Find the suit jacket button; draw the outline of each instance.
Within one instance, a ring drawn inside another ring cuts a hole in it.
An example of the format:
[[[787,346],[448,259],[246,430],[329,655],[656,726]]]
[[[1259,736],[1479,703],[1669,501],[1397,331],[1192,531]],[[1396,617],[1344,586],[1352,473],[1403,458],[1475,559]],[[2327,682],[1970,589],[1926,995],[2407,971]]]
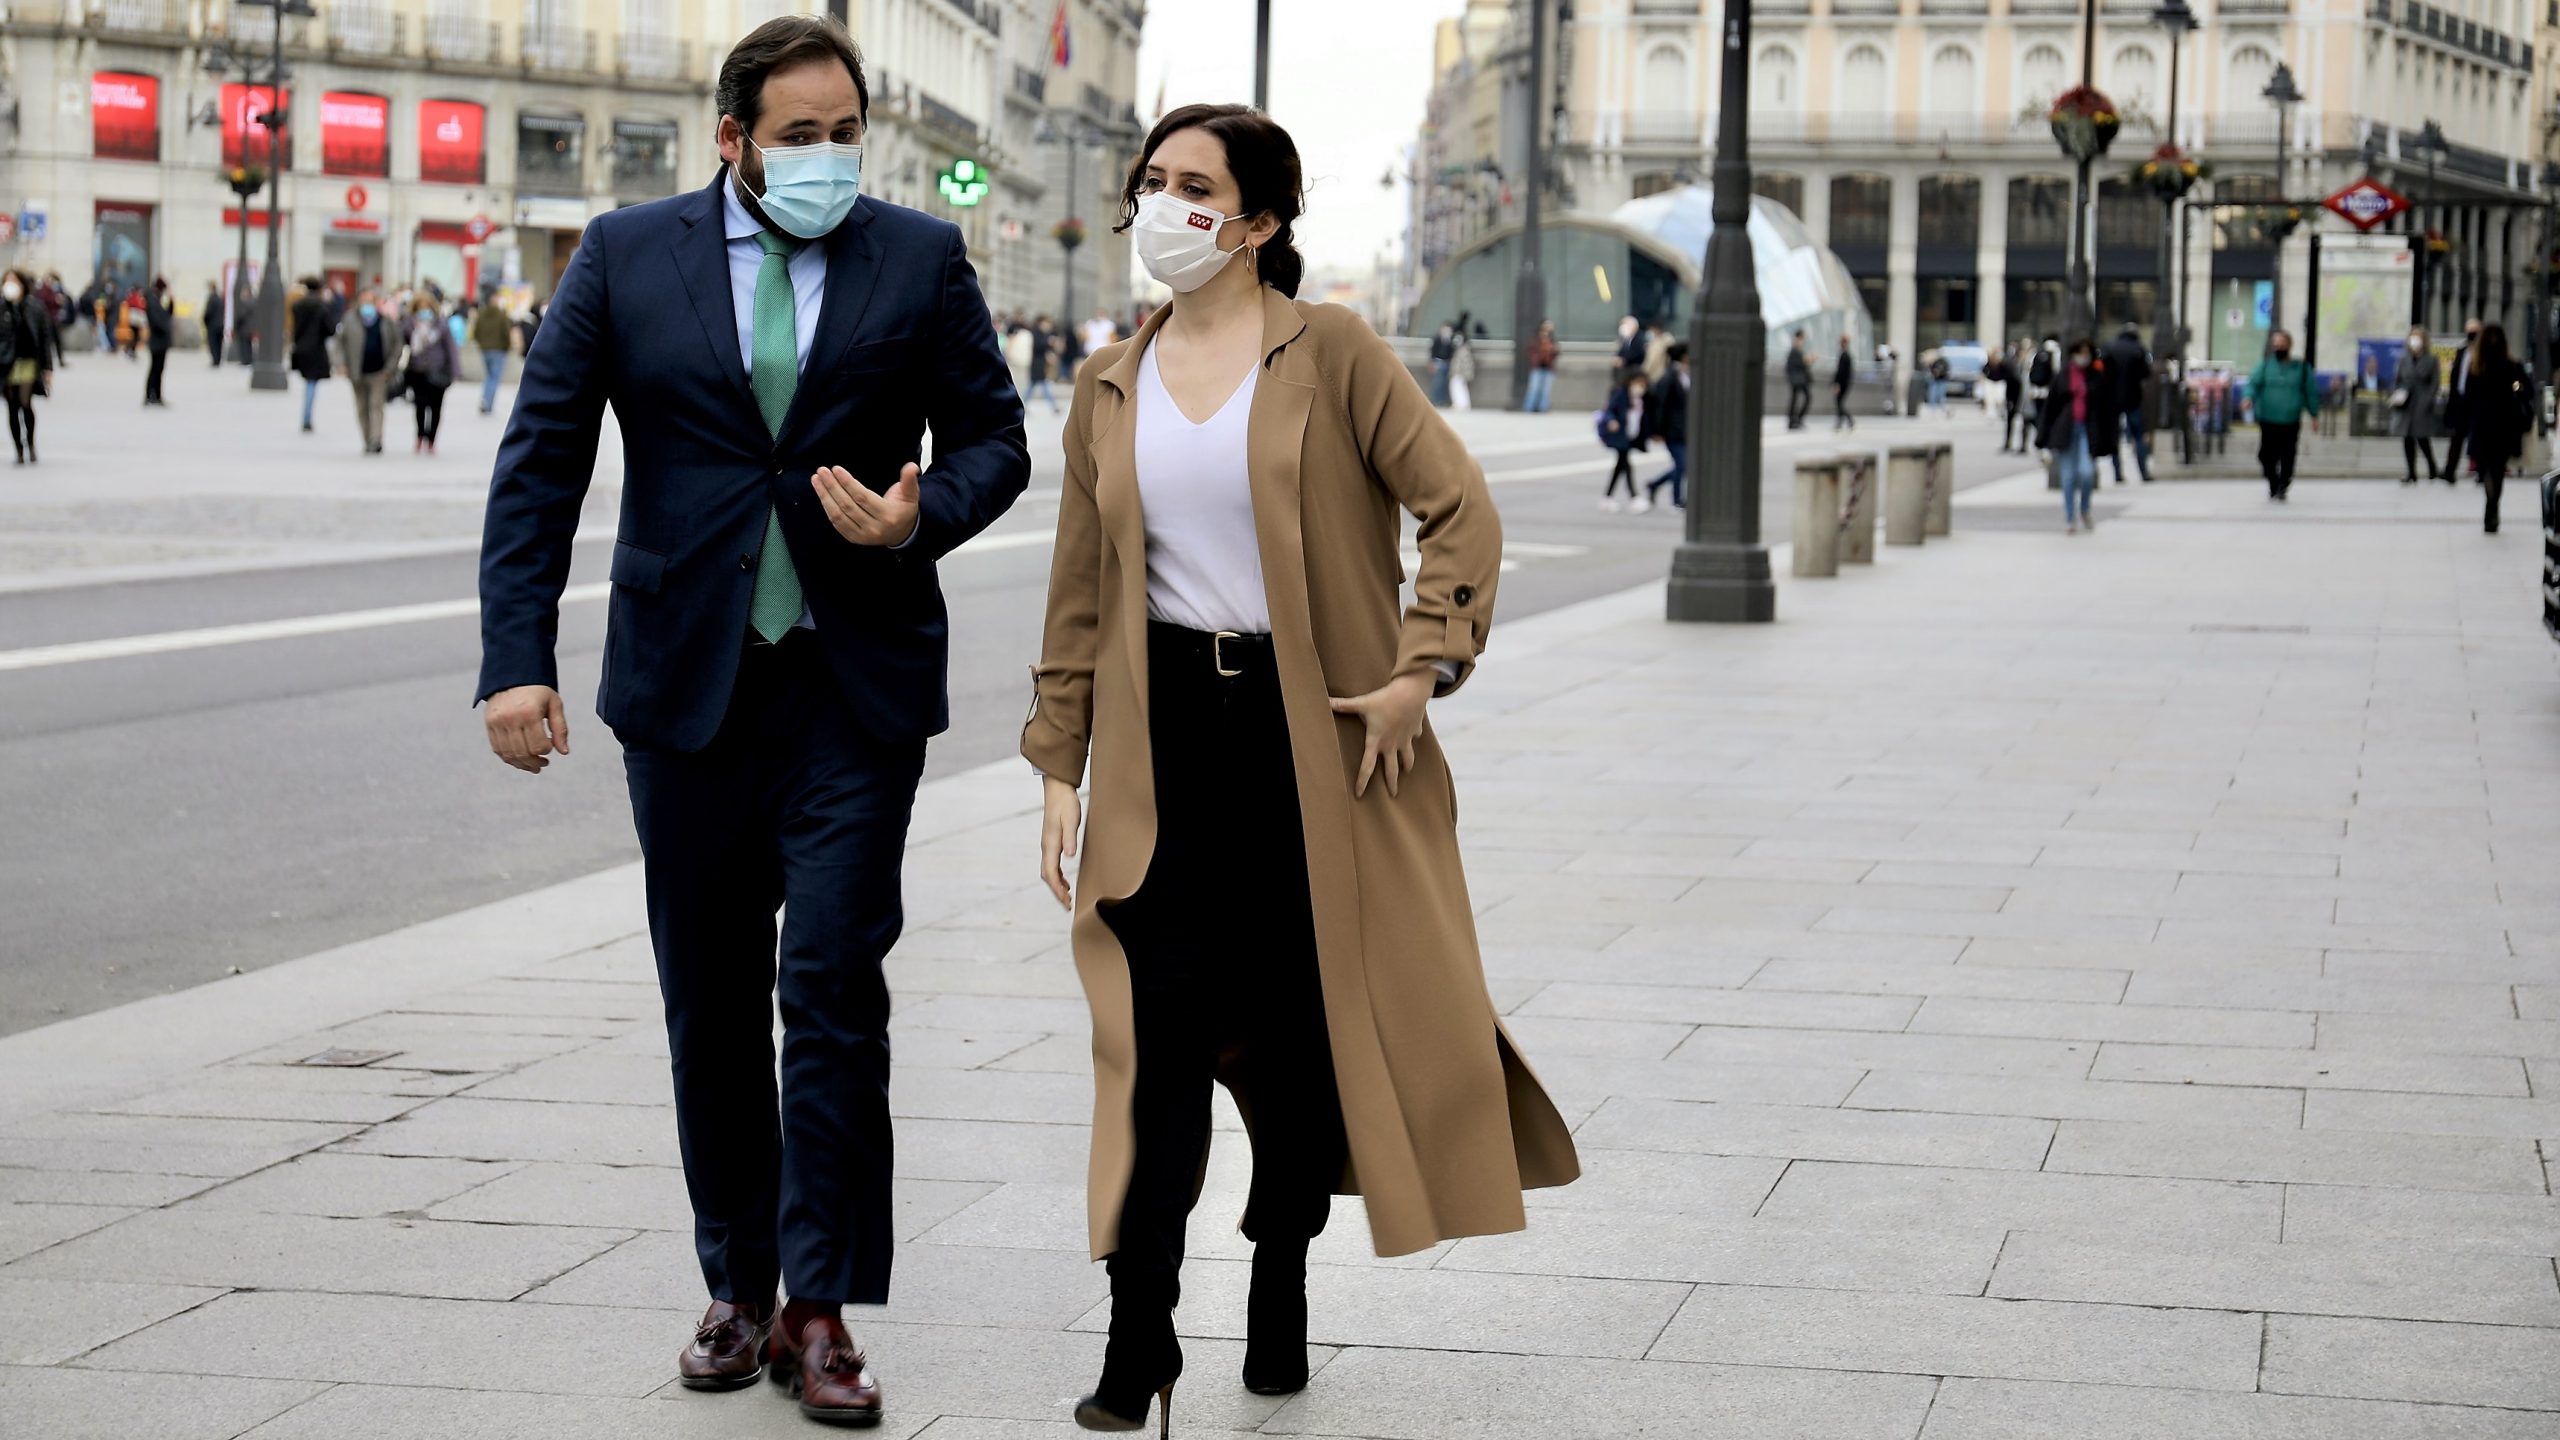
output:
[[[753,570],[754,558],[753,554],[742,554],[739,558],[739,566],[742,571]]]
[[[1468,585],[1460,584],[1453,593],[1453,600],[1458,606],[1463,607],[1471,604],[1475,595],[1473,588]]]

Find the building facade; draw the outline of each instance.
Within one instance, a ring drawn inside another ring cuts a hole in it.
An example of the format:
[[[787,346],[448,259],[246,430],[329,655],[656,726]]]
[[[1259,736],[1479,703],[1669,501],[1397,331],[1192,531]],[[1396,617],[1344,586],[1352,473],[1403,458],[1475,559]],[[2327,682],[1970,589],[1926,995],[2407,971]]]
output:
[[[283,20],[287,115],[281,183],[251,204],[245,225],[252,268],[263,262],[268,205],[279,201],[283,267],[353,283],[433,281],[451,294],[499,283],[547,296],[590,218],[707,183],[717,166],[713,81],[731,39],[780,14],[823,9],[820,0],[316,0],[317,14]],[[245,219],[227,178],[233,164],[272,169],[266,127],[277,10],[224,0],[8,0],[0,10],[0,113],[16,120],[0,159],[0,255],[80,284],[104,271],[130,281],[163,275],[189,301],[238,258]],[[961,222],[995,306],[1030,305],[1063,275],[1037,210],[1064,198],[1012,95],[1051,32],[1056,10],[1031,0],[852,0],[848,21],[866,56],[874,122],[864,158],[866,191]],[[1128,133],[1140,11],[1115,0],[1070,0],[1070,31],[1083,55],[1061,73],[1093,93],[1081,105]],[[1085,255],[1096,279],[1127,273],[1106,240]]]
[[[2080,80],[2082,42],[2079,0],[1761,0],[1753,6],[1750,123],[1755,189],[1790,206],[1850,266],[1880,331],[1905,357],[1947,339],[2056,331],[2062,323],[2073,179],[2044,118],[2053,96]],[[2320,198],[2369,170],[2413,199],[2441,202],[2393,225],[2443,229],[2452,247],[2433,272],[2438,323],[2477,311],[2522,322],[2552,108],[2549,0],[2192,0],[2199,27],[2179,37],[2175,141],[2214,167],[2199,203]],[[1558,38],[1557,189],[1591,214],[1707,174],[1720,102],[1719,0],[1574,0]],[[2152,325],[2163,249],[2181,250],[2163,205],[2129,182],[2130,168],[2169,138],[2169,33],[2153,21],[2153,0],[2100,0],[2092,78],[2126,118],[2112,153],[2093,169],[2092,248],[2100,325]],[[2176,303],[2198,358],[2254,358],[2274,295],[2293,325],[2307,293],[2308,226],[2282,237],[2248,211],[2190,213]],[[2264,92],[2282,62],[2304,96],[2283,124]],[[2431,180],[2416,137],[2431,120],[2447,139]],[[2345,226],[2328,221],[2328,244],[2343,251]]]

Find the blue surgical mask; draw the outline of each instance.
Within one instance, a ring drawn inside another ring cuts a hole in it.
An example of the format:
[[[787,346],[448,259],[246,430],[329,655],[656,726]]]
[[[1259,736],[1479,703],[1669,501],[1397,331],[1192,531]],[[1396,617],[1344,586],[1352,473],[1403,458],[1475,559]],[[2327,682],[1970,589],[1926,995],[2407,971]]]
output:
[[[767,218],[793,236],[811,241],[829,234],[844,220],[860,197],[862,145],[827,143],[769,149],[754,146],[762,162],[764,189],[755,199]]]
[[[367,303],[359,306],[359,314],[365,323],[374,323],[378,318],[379,313],[375,304]]]

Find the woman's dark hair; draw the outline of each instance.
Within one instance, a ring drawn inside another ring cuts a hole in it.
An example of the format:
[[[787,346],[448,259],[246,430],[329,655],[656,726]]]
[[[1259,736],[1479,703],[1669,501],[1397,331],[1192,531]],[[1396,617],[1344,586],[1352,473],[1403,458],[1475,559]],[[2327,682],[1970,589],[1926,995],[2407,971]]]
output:
[[[2474,347],[2471,373],[2476,377],[2488,377],[2495,369],[2503,369],[2511,360],[2508,341],[2502,325],[2490,323],[2482,325],[2479,344]]]
[[[824,16],[786,15],[763,24],[735,44],[722,63],[714,93],[718,114],[735,117],[743,129],[752,132],[761,115],[762,91],[770,75],[807,63],[833,60],[842,63],[853,79],[864,118],[868,117],[869,96],[861,56],[851,37],[840,24]]]
[[[2073,339],[2066,349],[2066,355],[2076,354],[2087,350],[2094,358],[2096,351],[2096,346],[2093,338],[2087,335],[2081,335]]]
[[[1248,106],[1195,104],[1177,109],[1158,121],[1128,172],[1122,192],[1121,221],[1114,233],[1127,231],[1134,222],[1148,162],[1168,137],[1185,129],[1202,129],[1220,142],[1241,194],[1240,211],[1245,218],[1270,214],[1279,227],[1255,258],[1261,280],[1285,296],[1295,298],[1304,274],[1304,261],[1294,246],[1293,223],[1303,212],[1301,159],[1288,132],[1263,113]]]

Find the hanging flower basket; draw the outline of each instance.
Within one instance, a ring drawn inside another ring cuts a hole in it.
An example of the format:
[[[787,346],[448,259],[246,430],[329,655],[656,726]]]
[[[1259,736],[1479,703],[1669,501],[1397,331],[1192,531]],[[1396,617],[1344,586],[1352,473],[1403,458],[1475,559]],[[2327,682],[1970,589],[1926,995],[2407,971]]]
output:
[[[1086,225],[1080,219],[1071,217],[1058,222],[1052,229],[1051,234],[1064,250],[1072,252],[1083,244],[1087,237]]]
[[[2212,167],[2180,150],[2175,144],[2162,144],[2149,157],[2134,168],[2130,178],[2164,200],[2172,200],[2182,197],[2200,180],[2210,177]]]
[[[2431,257],[2440,258],[2450,253],[2453,247],[2450,241],[2441,231],[2430,229],[2424,233],[2423,243],[2426,251]]]
[[[2063,153],[2076,162],[2091,161],[2106,154],[2122,125],[2121,115],[2113,101],[2096,89],[2080,85],[2057,95],[2047,117],[2055,138]]]

